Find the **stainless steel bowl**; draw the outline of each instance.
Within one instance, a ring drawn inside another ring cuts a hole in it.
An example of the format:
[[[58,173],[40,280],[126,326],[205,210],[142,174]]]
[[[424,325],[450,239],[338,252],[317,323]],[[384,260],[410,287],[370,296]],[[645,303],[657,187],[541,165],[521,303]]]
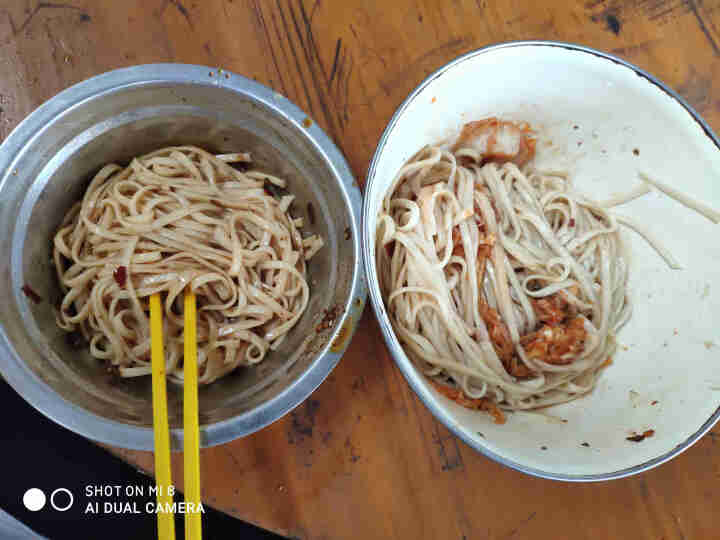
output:
[[[342,154],[320,128],[285,97],[257,83],[221,69],[179,64],[142,65],[105,73],[69,88],[42,105],[21,123],[0,146],[0,223],[6,234],[0,238],[0,294],[4,300],[0,312],[0,372],[22,397],[51,419],[84,436],[117,446],[145,450],[153,448],[150,378],[117,380],[84,350],[73,349],[55,323],[55,306],[61,296],[50,257],[52,238],[66,210],[81,197],[90,177],[106,162],[126,163],[133,156],[171,144],[194,144],[217,152],[250,151],[258,167],[288,179],[290,188],[312,231],[323,236],[327,244],[309,264],[311,298],[307,311],[279,350],[270,354],[260,366],[238,371],[200,390],[201,445],[211,446],[251,433],[271,423],[302,402],[321,383],[343,355],[367,296],[360,252],[360,219],[361,193]],[[180,449],[182,440],[181,389],[169,385],[169,407],[173,446]],[[315,329],[327,314],[337,314],[330,328],[320,331]],[[43,299],[32,303],[21,290],[27,284]],[[306,217],[311,204],[314,220]]]

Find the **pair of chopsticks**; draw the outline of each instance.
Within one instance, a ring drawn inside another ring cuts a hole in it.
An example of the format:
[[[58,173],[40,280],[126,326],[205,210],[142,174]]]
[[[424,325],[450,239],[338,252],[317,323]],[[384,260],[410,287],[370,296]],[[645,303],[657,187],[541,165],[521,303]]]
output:
[[[187,289],[184,299],[184,474],[186,507],[185,516],[185,540],[201,540],[202,536],[200,505],[199,430],[198,401],[198,377],[196,323],[196,301],[194,293]],[[157,504],[167,508],[173,505],[171,470],[169,426],[167,405],[166,370],[163,342],[162,304],[159,294],[155,292],[150,299],[151,355],[152,367],[152,391],[155,446],[155,465],[157,496]],[[174,514],[170,512],[158,512],[157,516],[158,522],[158,539],[163,540],[175,540],[175,529]]]

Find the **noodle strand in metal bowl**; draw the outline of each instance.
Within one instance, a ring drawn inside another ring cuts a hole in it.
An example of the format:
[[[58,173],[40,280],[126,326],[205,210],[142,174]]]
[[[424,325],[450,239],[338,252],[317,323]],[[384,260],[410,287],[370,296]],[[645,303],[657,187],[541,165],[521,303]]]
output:
[[[528,127],[490,119],[467,124],[454,146],[429,146],[422,149],[402,167],[383,201],[376,232],[376,257],[380,285],[390,320],[409,357],[430,377],[439,391],[465,406],[490,412],[498,423],[504,421],[503,411],[527,410],[569,401],[592,391],[602,367],[608,364],[616,348],[615,332],[628,320],[631,310],[626,290],[628,270],[616,219],[602,206],[577,193],[564,173],[538,171],[527,165],[534,153],[534,141]]]
[[[288,213],[294,197],[276,189],[285,187],[286,181],[258,171],[243,171],[229,163],[249,164],[249,154],[213,155],[195,146],[167,147],[132,160],[127,168],[112,164],[103,167],[91,182],[83,198],[68,213],[54,239],[54,261],[64,295],[57,318],[59,326],[69,332],[79,330],[89,343],[91,355],[106,362],[124,378],[151,374],[149,312],[148,299],[153,293],[164,292],[164,331],[168,376],[182,383],[183,331],[182,292],[188,285],[196,293],[198,305],[198,347],[199,383],[209,383],[237,368],[261,362],[269,350],[277,348],[305,311],[310,297],[305,264],[324,244],[319,235],[301,237],[302,218],[294,218]]]

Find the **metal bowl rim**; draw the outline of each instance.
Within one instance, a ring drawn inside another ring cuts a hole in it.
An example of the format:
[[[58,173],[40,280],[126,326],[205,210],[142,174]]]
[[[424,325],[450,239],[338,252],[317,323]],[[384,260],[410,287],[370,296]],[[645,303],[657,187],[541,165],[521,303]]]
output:
[[[411,361],[407,358],[393,330],[385,311],[375,268],[374,255],[370,250],[371,231],[367,227],[372,211],[370,196],[379,159],[395,126],[407,108],[431,82],[449,70],[476,56],[491,53],[498,50],[516,47],[552,47],[561,48],[583,54],[589,54],[616,64],[621,68],[629,69],[658,88],[680,104],[699,125],[716,147],[720,150],[720,141],[708,124],[686,100],[659,79],[631,63],[616,56],[588,47],[572,43],[542,40],[525,40],[494,44],[465,53],[439,68],[424,79],[408,96],[396,110],[382,134],[368,169],[363,206],[363,256],[371,303],[388,347],[394,360],[412,389],[434,416],[470,447],[487,457],[503,465],[529,475],[546,479],[570,482],[596,482],[624,478],[655,468],[685,451],[710,430],[720,420],[720,408],[694,433],[665,454],[631,467],[606,473],[582,475],[555,473],[527,466],[499,455],[465,433],[425,387],[420,384],[420,377]]]
[[[353,303],[358,298],[364,306],[367,295],[360,244],[360,215],[362,196],[347,161],[335,144],[315,121],[307,126],[307,114],[281,94],[257,82],[224,69],[192,64],[160,63],[133,66],[105,72],[69,87],[43,103],[18,124],[0,146],[0,189],[11,173],[16,157],[53,119],[82,102],[133,86],[168,84],[216,86],[245,96],[294,124],[318,152],[338,183],[351,220],[350,226],[355,260],[349,291],[342,313],[326,343],[303,373],[278,395],[241,414],[223,421],[201,426],[201,444],[205,447],[221,444],[252,433],[275,421],[303,402],[322,382],[337,364],[347,348],[360,318],[350,316]],[[4,330],[0,324],[0,372],[13,389],[35,408],[53,421],[81,435],[102,443],[138,450],[153,450],[153,428],[132,425],[102,417],[66,400],[25,365],[15,352]],[[330,348],[342,328],[347,328],[348,334],[341,347]],[[176,448],[181,447],[182,429],[171,429],[171,437]]]

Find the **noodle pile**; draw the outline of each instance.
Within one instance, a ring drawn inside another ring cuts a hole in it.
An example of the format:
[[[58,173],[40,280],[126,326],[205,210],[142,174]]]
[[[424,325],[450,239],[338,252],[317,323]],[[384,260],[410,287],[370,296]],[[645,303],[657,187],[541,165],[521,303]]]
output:
[[[182,382],[183,334],[183,291],[188,286],[196,293],[199,381],[208,384],[240,366],[249,366],[262,361],[269,349],[277,348],[302,315],[310,299],[305,264],[324,244],[318,236],[301,237],[302,218],[292,218],[288,211],[295,197],[277,193],[277,188],[285,188],[285,181],[258,171],[243,172],[228,163],[250,161],[249,154],[212,155],[194,146],[164,148],[133,160],[127,168],[112,164],[103,167],[92,181],[83,198],[68,213],[54,239],[54,261],[64,295],[57,318],[59,326],[67,331],[80,331],[89,344],[91,355],[106,362],[124,378],[151,374],[150,352],[149,297],[155,293],[164,293],[164,328],[167,374],[173,379]]]
[[[590,392],[616,348],[615,333],[628,320],[631,311],[626,289],[628,270],[616,219],[603,207],[574,191],[569,179],[562,173],[542,172],[510,163],[486,162],[471,149],[456,145],[452,150],[444,146],[426,146],[402,167],[383,201],[376,231],[376,258],[380,287],[391,322],[407,354],[441,392],[463,405],[492,412],[498,422],[505,421],[501,410],[526,410],[566,402]]]

